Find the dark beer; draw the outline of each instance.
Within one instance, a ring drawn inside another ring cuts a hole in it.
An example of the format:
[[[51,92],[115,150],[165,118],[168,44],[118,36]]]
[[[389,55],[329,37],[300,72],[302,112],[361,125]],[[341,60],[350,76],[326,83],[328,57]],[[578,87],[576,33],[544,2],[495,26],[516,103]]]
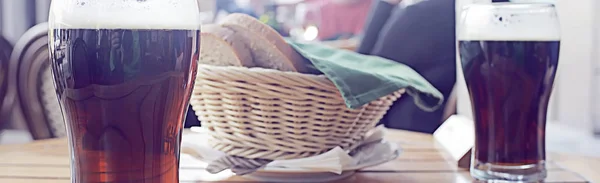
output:
[[[195,77],[199,45],[198,30],[126,29],[52,29],[50,33],[50,50],[56,89],[66,123],[72,155],[72,180],[77,183],[104,182],[120,182],[167,183],[178,182],[179,156],[179,149],[183,123]]]
[[[536,165],[545,161],[545,127],[547,110],[558,62],[560,41],[459,41],[459,49],[465,78],[471,99],[475,123],[475,146],[474,157],[479,163],[506,166]]]
[[[458,47],[463,72],[471,101],[474,121],[475,137],[470,172],[474,179],[493,182],[541,182],[547,177],[545,144],[546,116],[558,64],[561,35],[557,13],[553,4],[511,2],[509,3],[476,3],[464,6],[457,29]]]

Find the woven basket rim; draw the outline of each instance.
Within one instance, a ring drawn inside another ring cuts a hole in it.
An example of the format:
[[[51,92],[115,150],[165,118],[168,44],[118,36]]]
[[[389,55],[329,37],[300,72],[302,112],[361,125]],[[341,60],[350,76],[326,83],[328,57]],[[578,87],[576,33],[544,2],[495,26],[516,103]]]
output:
[[[324,74],[318,74],[302,73],[291,71],[282,71],[274,69],[271,69],[259,67],[250,67],[228,66],[217,66],[213,65],[199,64],[198,67],[201,68],[207,68],[213,70],[236,70],[240,71],[257,73],[272,74],[282,74],[310,79],[320,80],[324,79],[329,80]]]

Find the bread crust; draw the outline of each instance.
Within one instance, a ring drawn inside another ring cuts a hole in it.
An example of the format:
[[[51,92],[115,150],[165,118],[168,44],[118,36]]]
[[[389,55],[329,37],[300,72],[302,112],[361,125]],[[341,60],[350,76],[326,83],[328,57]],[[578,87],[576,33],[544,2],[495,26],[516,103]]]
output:
[[[302,72],[306,72],[307,70],[305,60],[302,56],[287,43],[279,33],[269,26],[248,15],[237,13],[233,13],[224,18],[220,23],[222,25],[226,27],[232,27],[236,25],[247,29],[253,33],[257,35],[262,37],[276,48],[280,52],[286,57],[282,60],[273,60],[270,62],[282,62],[282,64],[292,67],[293,71]]]
[[[201,36],[201,41],[208,41],[204,39],[212,39],[216,41],[222,42],[223,46],[228,44],[234,55],[233,56],[238,60],[229,60],[229,62],[222,62],[216,65],[230,66],[234,66],[253,67],[257,65],[253,62],[251,50],[247,45],[242,42],[243,36],[236,31],[220,25],[212,24],[207,25],[202,25]],[[205,49],[202,51],[201,60],[203,56],[207,56],[208,53],[219,51],[217,50],[210,50],[212,45],[202,44],[200,50]]]
[[[244,43],[249,47],[253,62],[259,67],[284,71],[298,72],[298,71],[284,53],[281,52],[275,45],[271,43],[264,37],[255,35],[253,32],[241,26],[233,24],[224,24],[223,26],[227,27],[240,33],[246,36],[240,37],[240,41]]]

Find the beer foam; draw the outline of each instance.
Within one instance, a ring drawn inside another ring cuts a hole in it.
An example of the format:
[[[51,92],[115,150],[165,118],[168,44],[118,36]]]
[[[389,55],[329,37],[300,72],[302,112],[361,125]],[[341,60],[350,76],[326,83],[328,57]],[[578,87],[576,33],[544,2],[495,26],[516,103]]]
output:
[[[560,27],[558,23],[557,16],[552,5],[546,4],[520,4],[498,3],[493,5],[477,4],[466,6],[461,16],[461,22],[457,25],[458,40],[479,40],[500,41],[504,40],[509,41],[556,41],[560,40]]]
[[[53,0],[50,11],[49,22],[50,28],[79,29],[164,29],[171,30],[175,29],[188,30],[200,30],[200,20],[197,0]]]

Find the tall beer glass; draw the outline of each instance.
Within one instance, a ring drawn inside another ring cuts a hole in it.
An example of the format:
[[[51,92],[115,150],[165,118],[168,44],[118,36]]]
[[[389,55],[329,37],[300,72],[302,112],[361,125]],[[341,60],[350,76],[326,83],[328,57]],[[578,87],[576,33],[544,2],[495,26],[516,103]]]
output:
[[[558,63],[560,44],[559,22],[553,4],[531,4],[493,3],[469,5],[465,8],[458,27],[459,50],[464,74],[471,100],[475,124],[475,144],[472,155],[471,172],[473,177],[483,180],[537,181],[546,178],[545,157],[545,129],[548,104]]]
[[[71,155],[71,174],[73,183],[102,183],[106,182],[131,183],[179,183],[179,162],[180,142],[183,124],[195,77],[199,47],[199,12],[196,0],[53,0],[50,12],[49,46],[52,68],[56,89],[65,121]]]

